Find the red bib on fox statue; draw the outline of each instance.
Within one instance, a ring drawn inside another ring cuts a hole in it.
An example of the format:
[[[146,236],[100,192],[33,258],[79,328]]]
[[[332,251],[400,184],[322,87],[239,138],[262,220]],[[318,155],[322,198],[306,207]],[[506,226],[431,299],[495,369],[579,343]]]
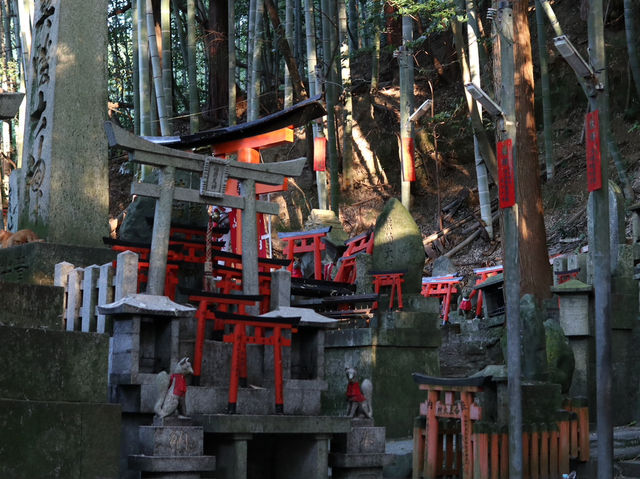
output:
[[[173,395],[180,397],[184,397],[186,393],[187,388],[186,381],[184,375],[180,374],[172,374],[170,380],[174,382]]]
[[[360,386],[358,382],[349,382],[348,385],[346,394],[347,398],[347,401],[364,402],[366,399],[361,391]]]

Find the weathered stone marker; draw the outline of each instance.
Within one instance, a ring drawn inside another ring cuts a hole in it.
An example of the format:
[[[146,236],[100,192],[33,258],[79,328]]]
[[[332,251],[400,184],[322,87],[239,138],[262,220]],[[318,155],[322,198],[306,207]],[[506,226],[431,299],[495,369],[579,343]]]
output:
[[[108,233],[108,180],[107,147],[102,129],[107,104],[106,57],[107,49],[106,0],[87,1],[81,0],[35,0],[31,64],[27,90],[27,118],[25,130],[22,168],[14,173],[18,176],[19,206],[10,208],[9,228],[13,230],[25,228],[31,229],[49,242],[83,246],[102,246],[102,237]],[[103,22],[90,20],[103,18]],[[15,199],[13,190],[10,198]]]
[[[216,205],[243,210],[242,221],[243,293],[248,294],[258,294],[258,250],[256,213],[278,214],[279,208],[277,204],[256,200],[255,183],[281,185],[286,177],[295,177],[301,174],[307,158],[301,158],[284,162],[264,164],[253,164],[215,158],[165,147],[145,140],[107,122],[105,128],[110,146],[116,146],[130,152],[132,161],[161,168],[160,185],[141,183],[132,183],[132,194],[157,198],[152,239],[147,294],[162,295],[164,284],[173,200]],[[200,190],[175,187],[174,176],[176,169],[195,172],[202,175]],[[237,179],[241,184],[244,197],[225,195],[227,178]]]

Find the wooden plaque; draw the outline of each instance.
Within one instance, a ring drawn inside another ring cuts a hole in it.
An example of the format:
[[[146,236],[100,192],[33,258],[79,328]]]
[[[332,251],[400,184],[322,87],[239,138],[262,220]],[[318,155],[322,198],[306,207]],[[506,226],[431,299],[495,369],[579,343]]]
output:
[[[213,157],[206,157],[200,184],[200,196],[219,198],[223,196],[225,192],[228,174],[228,161]]]

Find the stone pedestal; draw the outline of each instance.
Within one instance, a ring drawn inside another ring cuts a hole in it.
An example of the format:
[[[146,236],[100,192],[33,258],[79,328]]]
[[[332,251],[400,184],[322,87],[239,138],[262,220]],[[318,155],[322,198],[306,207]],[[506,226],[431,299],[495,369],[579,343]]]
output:
[[[23,159],[18,191],[22,193],[17,210],[11,205],[11,225],[20,229],[29,228],[48,241],[72,245],[97,246],[102,245],[102,237],[108,234],[108,186],[107,142],[103,127],[106,116],[107,94],[106,70],[107,36],[106,22],[94,21],[78,22],[78,18],[98,19],[104,16],[107,4],[106,0],[88,2],[81,0],[41,0],[35,2],[31,52],[31,65],[27,88],[27,121],[25,127]]]
[[[141,471],[141,478],[186,479],[197,479],[201,477],[200,472],[215,470],[215,456],[203,456],[203,442],[204,436],[203,427],[195,426],[192,421],[174,418],[154,419],[154,426],[140,426],[139,431],[139,439],[141,447],[141,454],[129,455],[129,468]]]
[[[329,461],[332,468],[332,478],[337,479],[355,479],[363,477],[374,479],[383,478],[383,466],[391,460],[385,453],[385,427],[374,427],[372,419],[353,419],[350,433],[338,436],[332,440]]]

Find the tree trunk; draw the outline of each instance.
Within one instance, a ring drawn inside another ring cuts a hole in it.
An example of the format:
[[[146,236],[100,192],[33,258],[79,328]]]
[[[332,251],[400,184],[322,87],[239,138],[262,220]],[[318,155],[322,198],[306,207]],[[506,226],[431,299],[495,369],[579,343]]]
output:
[[[355,52],[359,47],[358,19],[357,2],[356,0],[348,0],[348,22],[349,48],[351,52]]]
[[[484,222],[486,231],[490,239],[493,238],[493,226],[489,185],[487,168],[480,152],[479,139],[474,127],[474,149],[479,201],[481,217]],[[477,32],[478,32],[477,17],[477,12],[473,0],[466,0],[466,10],[468,22],[467,32],[469,56],[469,67],[470,79],[475,85],[481,86],[480,61]],[[481,106],[474,100],[472,100],[481,119]],[[468,103],[470,95],[466,91]]]
[[[293,39],[294,31],[294,20],[293,22],[294,13],[293,0],[286,0],[285,5],[285,36],[289,46],[294,45]],[[284,107],[287,108],[293,104],[293,93],[288,66],[285,63],[284,86]],[[295,50],[293,54],[295,58]]]
[[[544,13],[541,7],[540,0],[536,0],[536,18],[540,67],[541,87],[543,107],[543,123],[544,149],[547,181],[553,177],[554,172],[553,149],[552,133],[553,131],[553,121],[548,64],[548,55],[546,30],[544,22]]]
[[[173,81],[171,47],[171,13],[170,0],[161,0],[161,18],[162,40],[162,79],[164,91],[165,105],[169,123],[169,128],[171,128],[171,118],[173,115]]]
[[[229,61],[228,78],[228,122],[229,126],[235,125],[237,121],[236,96],[236,59],[235,36],[235,0],[228,0],[228,57]]]
[[[346,0],[338,0],[339,10],[339,29],[340,53],[342,68],[342,80],[344,104],[343,113],[344,130],[343,131],[343,188],[350,189],[352,184],[353,168],[353,145],[352,132],[353,110],[351,86],[350,51],[349,45],[350,41],[347,26],[347,17]]]
[[[151,94],[149,84],[149,55],[148,36],[146,22],[146,11],[145,0],[137,0],[137,15],[138,37],[138,58],[140,109],[140,134],[143,136],[151,135]],[[147,168],[143,168],[143,172],[150,170]]]
[[[409,118],[413,110],[414,84],[414,77],[413,58],[410,45],[413,40],[413,22],[410,16],[403,15],[402,20],[403,44],[399,53],[398,58],[400,69],[400,149],[399,155],[401,163],[401,199],[402,203],[407,210],[410,210],[411,194],[411,182],[415,177],[410,173],[414,171],[414,148],[413,143],[414,139],[413,126]]]
[[[373,0],[373,10],[372,14],[373,18],[373,51],[372,55],[371,78],[370,91],[373,92],[377,91],[379,79],[379,66],[380,60],[381,40],[380,36],[382,5],[382,0]]]
[[[478,140],[478,147],[483,158],[486,166],[492,178],[497,182],[497,161],[493,144],[490,142],[483,124],[476,102],[470,101],[470,95],[467,103],[474,133]],[[451,23],[457,55],[458,56],[463,77],[463,81],[467,82],[471,80],[466,54],[464,49],[465,43],[460,22],[454,18]],[[494,74],[495,82],[500,81],[500,76]],[[493,46],[499,45],[498,40],[496,40]],[[498,64],[499,71],[499,62],[494,61],[494,65]]]
[[[552,279],[546,240],[539,168],[534,103],[534,84],[531,42],[527,13],[528,0],[516,0],[513,4],[514,26],[515,97],[516,115],[516,144],[518,191],[518,203],[520,207],[520,247],[521,295],[531,293],[539,300],[550,297],[550,287]]]
[[[190,133],[196,133],[199,129],[199,117],[200,113],[199,96],[197,81],[196,66],[196,9],[195,0],[187,0],[187,65],[188,79],[190,126]]]
[[[317,74],[317,62],[315,25],[312,0],[304,0],[305,4],[306,49],[307,51],[307,63],[309,90],[312,97],[322,92],[322,87],[320,79]],[[316,177],[318,200],[318,207],[321,209],[327,209],[328,202],[326,180],[326,171],[316,171]],[[313,122],[313,138],[324,138],[324,134],[322,130],[321,125],[317,122]]]
[[[251,121],[258,119],[260,112],[260,103],[261,81],[262,67],[263,29],[263,24],[264,0],[255,0],[255,7],[253,24],[254,26],[251,71],[251,79],[249,88],[247,94],[251,98],[249,111],[246,120]]]
[[[247,55],[246,84],[245,88],[247,100],[246,107],[246,115],[247,121],[252,107],[253,96],[250,92],[252,83],[253,61],[253,54],[255,30],[255,16],[256,0],[249,0],[248,21],[247,19],[248,24],[247,43],[246,47]]]
[[[299,73],[297,65],[283,27],[279,19],[277,10],[272,0],[264,0],[270,20],[277,34],[279,48],[284,57],[291,78],[293,90],[293,96],[296,103],[304,100],[307,96],[305,88]]]
[[[333,18],[331,6],[332,0],[322,0],[323,57],[325,65],[325,76],[327,80],[325,84],[327,111],[327,157],[329,165],[331,190],[330,191],[331,208],[337,215],[339,212],[339,191],[338,164],[336,145],[336,128],[335,117],[336,95],[334,83],[337,75],[335,73],[335,62],[333,56],[333,46],[337,43],[336,38],[336,33],[332,23]]]
[[[227,0],[211,0],[209,4],[208,19],[209,29],[206,33],[206,46],[208,51],[209,73],[208,111],[207,118],[216,125],[226,124],[228,120],[227,109],[229,101],[229,13]]]
[[[170,135],[170,131],[169,126],[164,95],[164,88],[163,81],[157,42],[153,9],[151,0],[146,0],[146,15],[148,35],[148,42],[152,68],[152,74],[155,91],[155,95],[157,104],[158,117],[160,125],[161,135],[166,136]]]
[[[637,39],[637,35],[635,25],[635,2],[631,0],[624,0],[624,9],[625,27],[627,47],[630,67],[634,81],[636,92],[639,98],[640,96],[640,63],[638,57],[637,47],[636,43]]]

